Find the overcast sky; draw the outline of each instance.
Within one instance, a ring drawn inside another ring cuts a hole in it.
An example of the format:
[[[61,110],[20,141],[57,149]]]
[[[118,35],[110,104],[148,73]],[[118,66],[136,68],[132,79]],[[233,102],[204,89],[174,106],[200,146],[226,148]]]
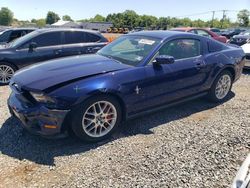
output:
[[[22,20],[29,20],[33,18],[45,18],[48,11],[50,10],[55,12],[62,16],[66,14],[70,15],[72,19],[76,20],[93,17],[94,15],[99,14],[106,16],[107,14],[112,13],[122,12],[128,9],[136,11],[139,14],[146,14],[153,15],[157,17],[167,17],[165,16],[177,17],[186,16],[192,19],[200,18],[206,20],[211,19],[212,13],[210,12],[206,14],[198,14],[216,10],[231,10],[227,12],[227,16],[234,20],[236,19],[237,11],[243,9],[250,9],[250,0],[180,0],[112,0],[107,0],[105,1],[99,0],[33,0],[0,0],[0,7],[7,7],[11,9],[14,13],[15,18]],[[215,16],[218,18],[222,18],[222,12],[216,12]]]

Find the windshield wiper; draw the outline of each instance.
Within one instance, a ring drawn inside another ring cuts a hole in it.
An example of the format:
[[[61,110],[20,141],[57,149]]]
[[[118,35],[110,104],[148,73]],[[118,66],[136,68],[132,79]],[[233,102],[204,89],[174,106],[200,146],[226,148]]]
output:
[[[114,58],[113,56],[105,54],[99,53],[96,54],[101,55],[108,58],[113,60],[121,64],[122,62]]]

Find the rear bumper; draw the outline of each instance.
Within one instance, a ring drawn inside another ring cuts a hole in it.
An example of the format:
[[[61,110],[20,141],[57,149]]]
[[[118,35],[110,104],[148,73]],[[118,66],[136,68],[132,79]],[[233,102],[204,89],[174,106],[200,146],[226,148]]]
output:
[[[45,137],[52,138],[64,137],[65,135],[62,129],[63,123],[65,118],[69,111],[70,110],[59,110],[49,109],[42,105],[37,105],[30,107],[29,107],[20,101],[15,95],[16,94],[12,92],[8,100],[8,106],[11,114],[22,122],[23,127],[33,134],[38,135]]]

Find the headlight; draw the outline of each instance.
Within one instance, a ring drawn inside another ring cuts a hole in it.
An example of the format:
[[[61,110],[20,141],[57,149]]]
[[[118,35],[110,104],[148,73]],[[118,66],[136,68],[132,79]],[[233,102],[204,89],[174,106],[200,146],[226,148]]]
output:
[[[250,43],[250,38],[246,40],[246,43]]]
[[[50,97],[45,95],[42,93],[38,93],[30,92],[30,93],[34,99],[38,102],[43,103],[55,103],[55,100]]]

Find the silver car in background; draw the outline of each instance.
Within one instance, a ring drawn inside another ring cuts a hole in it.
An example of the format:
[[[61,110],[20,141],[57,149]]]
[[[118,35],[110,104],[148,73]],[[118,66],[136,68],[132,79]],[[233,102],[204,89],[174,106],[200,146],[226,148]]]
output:
[[[246,160],[245,160],[237,173],[237,174],[232,185],[232,188],[250,188],[250,153],[249,155]]]
[[[249,39],[248,43],[245,44],[241,46],[246,55],[246,60],[245,67],[243,68],[250,69],[250,41]]]

